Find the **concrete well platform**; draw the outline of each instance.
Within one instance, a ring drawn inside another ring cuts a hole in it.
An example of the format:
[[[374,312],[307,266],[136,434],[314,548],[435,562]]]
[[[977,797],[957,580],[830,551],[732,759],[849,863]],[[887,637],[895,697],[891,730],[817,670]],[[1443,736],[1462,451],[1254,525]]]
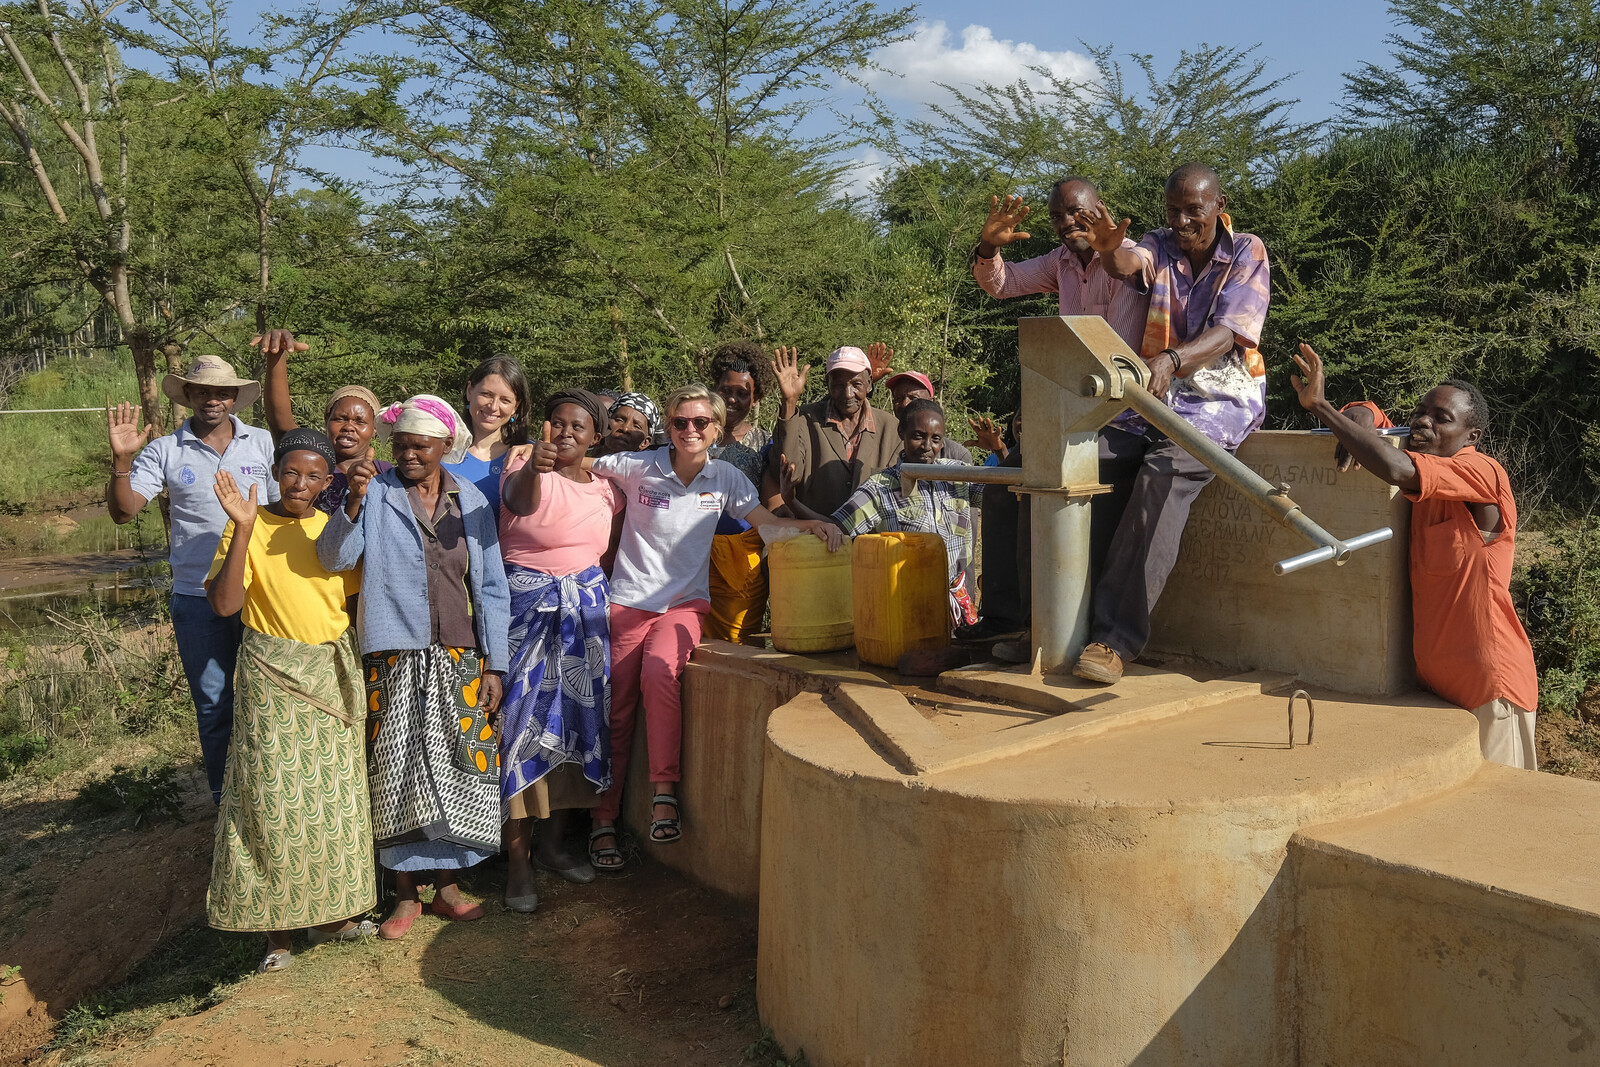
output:
[[[842,681],[829,694],[801,693],[770,715],[762,801],[758,1003],[780,1042],[818,1067],[947,1065],[1288,1064],[1297,1062],[1296,898],[1286,866],[1290,840],[1303,827],[1366,816],[1457,787],[1482,768],[1474,718],[1427,695],[1373,699],[1317,691],[1316,743],[1288,748],[1283,675],[1220,678],[1151,670],[1109,690],[1081,690],[1065,680],[1034,681],[1054,690],[1063,714],[1041,716],[1014,705],[917,706],[891,687]]]

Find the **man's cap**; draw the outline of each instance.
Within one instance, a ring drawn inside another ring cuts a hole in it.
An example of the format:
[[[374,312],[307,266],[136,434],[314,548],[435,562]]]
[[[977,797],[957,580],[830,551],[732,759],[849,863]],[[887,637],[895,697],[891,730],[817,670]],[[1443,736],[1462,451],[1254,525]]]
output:
[[[230,387],[239,389],[235,409],[248,408],[259,396],[261,390],[258,381],[238,377],[230,363],[215,355],[201,355],[192,362],[184,374],[169,373],[162,381],[162,389],[165,395],[176,404],[190,406],[184,394],[184,386],[189,384],[219,387]]]
[[[897,382],[904,383],[914,383],[928,392],[930,398],[934,397],[934,389],[931,381],[925,374],[915,371],[904,371],[895,374],[886,381],[886,387],[892,392],[895,388]]]
[[[826,363],[826,370],[829,374],[836,370],[844,370],[854,373],[870,371],[871,365],[864,351],[854,346],[843,346],[834,350],[829,356]]]

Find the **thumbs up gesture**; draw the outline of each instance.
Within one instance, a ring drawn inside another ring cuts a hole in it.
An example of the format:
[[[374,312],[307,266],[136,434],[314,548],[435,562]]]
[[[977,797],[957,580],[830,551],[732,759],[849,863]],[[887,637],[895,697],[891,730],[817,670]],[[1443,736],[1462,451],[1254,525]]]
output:
[[[552,442],[552,431],[550,421],[545,421],[543,427],[540,440],[532,446],[531,464],[539,473],[548,473],[555,469],[558,452],[557,446]]]

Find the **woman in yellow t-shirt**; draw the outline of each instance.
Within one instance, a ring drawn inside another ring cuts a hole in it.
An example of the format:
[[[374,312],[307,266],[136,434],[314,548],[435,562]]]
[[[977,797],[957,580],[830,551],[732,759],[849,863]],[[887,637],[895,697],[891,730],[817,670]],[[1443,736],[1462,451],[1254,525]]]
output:
[[[240,613],[244,629],[235,682],[234,724],[220,804],[207,906],[210,925],[221,930],[268,932],[268,951],[259,968],[264,972],[289,966],[293,930],[310,926],[310,943],[373,935],[376,927],[362,917],[377,904],[363,728],[365,713],[360,670],[345,605],[354,575],[328,572],[319,563],[314,542],[329,519],[314,503],[330,481],[335,459],[331,442],[319,431],[300,428],[285,432],[275,449],[273,471],[282,492],[279,502],[258,507],[254,485],[247,500],[226,470],[217,474],[216,493],[229,518],[206,582],[209,603],[220,617]]]

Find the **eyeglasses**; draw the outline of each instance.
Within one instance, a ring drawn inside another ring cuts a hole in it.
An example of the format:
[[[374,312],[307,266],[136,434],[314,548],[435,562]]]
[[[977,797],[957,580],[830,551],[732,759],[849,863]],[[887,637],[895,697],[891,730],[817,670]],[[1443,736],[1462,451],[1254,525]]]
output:
[[[670,419],[671,427],[677,431],[686,431],[692,425],[697,432],[702,432],[713,423],[713,419],[705,416],[689,417],[676,416]]]

